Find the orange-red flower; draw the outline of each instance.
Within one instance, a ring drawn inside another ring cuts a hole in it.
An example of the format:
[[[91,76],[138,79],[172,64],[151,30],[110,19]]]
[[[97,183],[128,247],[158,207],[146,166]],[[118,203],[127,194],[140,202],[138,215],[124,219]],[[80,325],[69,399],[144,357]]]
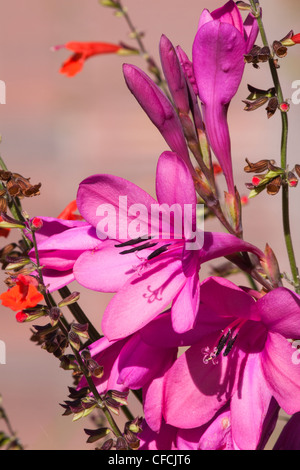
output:
[[[31,276],[18,275],[16,285],[0,295],[0,298],[2,302],[2,305],[10,308],[14,311],[22,310],[28,308],[35,307],[39,302],[43,300],[43,296],[37,289],[37,281]]]
[[[74,201],[70,202],[66,207],[61,213],[58,217],[59,219],[68,220],[83,220],[83,217],[79,214],[75,214],[75,212],[77,209],[77,204],[75,199]]]
[[[68,77],[72,77],[82,70],[84,64],[87,59],[91,57],[96,55],[113,53],[122,55],[127,53],[134,52],[124,48],[120,45],[113,44],[109,43],[99,42],[69,42],[61,46],[57,46],[52,49],[54,50],[58,50],[62,48],[68,49],[74,53],[68,60],[64,62],[59,72],[68,76]]]
[[[4,228],[0,228],[0,236],[7,238],[10,232],[10,229]],[[0,217],[0,222],[3,221],[2,217]]]

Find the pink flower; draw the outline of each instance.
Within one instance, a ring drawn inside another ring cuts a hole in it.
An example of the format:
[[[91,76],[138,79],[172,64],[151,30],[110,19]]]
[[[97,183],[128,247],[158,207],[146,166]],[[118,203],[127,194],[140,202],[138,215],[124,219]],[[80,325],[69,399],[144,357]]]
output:
[[[130,182],[118,177],[107,175],[95,175],[80,183],[77,200],[79,211],[86,221],[96,228],[100,237],[101,230],[105,230],[105,236],[111,237],[98,248],[81,254],[73,267],[76,280],[85,287],[95,290],[109,292],[117,292],[109,304],[103,316],[102,327],[104,333],[110,341],[123,338],[142,328],[166,308],[172,301],[172,319],[174,329],[178,332],[183,332],[193,327],[199,304],[199,270],[201,264],[214,258],[242,251],[251,251],[259,257],[264,256],[258,249],[234,236],[222,233],[214,233],[195,231],[195,219],[196,197],[193,180],[185,163],[173,152],[164,152],[158,162],[156,180],[156,190],[158,203],[148,194]],[[188,230],[182,230],[182,234],[174,238],[169,234],[166,240],[164,231],[160,228],[150,240],[149,216],[154,208],[175,207],[174,218],[178,222],[169,224],[169,232],[177,234],[185,223],[185,206],[192,209]],[[120,197],[126,196],[130,215],[120,207]],[[127,235],[132,224],[139,229],[134,237]],[[113,218],[107,218],[102,212],[112,212]],[[196,241],[192,249],[190,245],[196,236]]]
[[[243,24],[240,12],[234,1],[230,0],[222,7],[210,13],[207,9],[202,12],[193,46],[193,66],[200,99],[203,105],[204,119],[207,134],[211,147],[221,166],[227,182],[229,193],[234,194],[234,187],[231,156],[231,146],[227,118],[228,109],[230,102],[236,93],[240,84],[245,66],[244,55],[251,50],[258,33],[258,27],[256,19],[250,13]]]
[[[248,294],[227,280],[220,278],[209,278],[201,284],[201,304],[195,328],[195,338],[189,349],[180,356],[165,376],[163,413],[167,424],[181,428],[199,427],[206,423],[230,400],[233,440],[240,449],[256,449],[261,435],[263,422],[266,416],[272,396],[289,415],[300,411],[300,367],[293,363],[293,347],[287,338],[299,338],[300,296],[284,288],[277,288],[256,301]],[[181,413],[184,408],[189,409],[189,413]],[[206,306],[209,310],[202,310],[202,306]]]

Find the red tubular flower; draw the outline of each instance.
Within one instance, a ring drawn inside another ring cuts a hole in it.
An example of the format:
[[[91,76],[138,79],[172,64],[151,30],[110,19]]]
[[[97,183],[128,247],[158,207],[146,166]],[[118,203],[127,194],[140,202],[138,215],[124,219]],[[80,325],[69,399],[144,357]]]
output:
[[[7,238],[10,232],[10,229],[4,228],[0,228],[0,236],[3,237]],[[0,222],[3,221],[2,217],[0,217]]]
[[[124,54],[129,53],[134,51],[128,50],[119,45],[109,43],[97,42],[69,42],[61,46],[57,46],[52,49],[57,50],[64,48],[74,52],[68,60],[64,62],[59,72],[68,76],[68,77],[72,77],[82,70],[84,64],[87,59],[95,55],[104,54],[114,53],[119,54]]]
[[[300,33],[299,33],[295,35],[290,39],[296,44],[300,44]]]
[[[16,285],[0,295],[0,298],[2,302],[2,305],[10,308],[14,311],[22,310],[28,308],[35,307],[39,302],[43,300],[43,296],[37,289],[37,281],[32,277],[30,276],[18,275]]]
[[[61,213],[58,217],[59,219],[66,220],[83,220],[83,217],[80,215],[79,214],[75,214],[75,212],[77,209],[77,204],[75,199],[74,201],[70,202],[66,207]]]

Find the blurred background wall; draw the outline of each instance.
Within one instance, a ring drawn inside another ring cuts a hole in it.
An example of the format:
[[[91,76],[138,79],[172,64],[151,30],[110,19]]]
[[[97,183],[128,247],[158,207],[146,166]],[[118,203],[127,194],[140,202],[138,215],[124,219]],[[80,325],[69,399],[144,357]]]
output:
[[[129,30],[123,19],[115,17],[111,9],[101,7],[96,0],[0,0],[0,79],[5,81],[7,86],[7,104],[0,106],[0,131],[2,138],[0,153],[11,170],[22,174],[34,183],[42,182],[41,196],[27,201],[24,207],[31,216],[57,216],[68,203],[75,198],[78,185],[83,178],[95,173],[111,173],[129,179],[154,195],[155,170],[158,157],[167,148],[163,140],[126,88],[122,74],[122,63],[126,61],[137,65],[146,70],[142,57],[99,56],[89,60],[80,74],[70,79],[58,73],[61,64],[69,55],[68,51],[51,52],[51,46],[72,41],[103,41],[116,43],[121,40],[134,45],[128,37]],[[67,386],[71,384],[70,374],[59,369],[56,360],[29,341],[31,327],[17,324],[13,312],[1,306],[0,337],[7,345],[7,365],[0,365],[0,391],[13,426],[28,449],[77,449],[94,448],[86,446],[83,428],[89,425],[89,421],[73,423],[69,417],[62,417],[62,408],[58,405],[67,398]],[[235,177],[240,194],[248,194],[244,184],[250,179],[243,171],[245,158],[254,161],[264,158],[274,158],[280,164],[280,139],[281,125],[279,112],[269,121],[263,108],[253,113],[244,113],[242,100],[247,96],[247,83],[266,89],[272,85],[269,69],[266,63],[258,71],[250,66],[246,67],[242,85],[231,105],[229,114]],[[145,45],[157,61],[160,35],[165,33],[175,45],[180,44],[190,56],[199,16],[203,8],[215,9],[224,3],[218,0],[128,0],[126,4],[135,26],[145,33]],[[262,194],[244,208],[244,225],[245,239],[263,249],[267,241],[277,254],[282,271],[289,271],[281,227],[281,198]],[[300,31],[300,3],[295,0],[262,0],[266,30],[270,41],[281,38],[291,30]],[[279,71],[285,96],[290,99],[292,92],[291,85],[294,80],[300,80],[299,47],[290,50]],[[111,296],[85,291],[82,287],[73,286],[81,291],[81,303],[96,326],[100,329],[101,315]],[[299,162],[299,130],[300,106],[292,106],[289,116],[290,123],[289,160],[291,169]],[[291,216],[296,254],[300,260],[299,188],[291,192]],[[206,229],[223,230],[215,221],[207,223]],[[209,272],[209,267],[203,267],[202,276]]]

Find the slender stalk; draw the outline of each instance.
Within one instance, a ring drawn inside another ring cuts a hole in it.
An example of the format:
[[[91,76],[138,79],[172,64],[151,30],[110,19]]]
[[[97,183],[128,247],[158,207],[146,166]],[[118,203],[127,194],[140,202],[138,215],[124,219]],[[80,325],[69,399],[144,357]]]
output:
[[[290,228],[289,205],[289,187],[285,180],[282,186],[282,205],[283,223],[284,237],[294,284],[296,292],[300,294],[299,272],[297,266]],[[287,153],[288,131],[288,117],[286,112],[281,111],[282,128],[281,147],[281,168],[285,170],[287,169]],[[260,6],[258,1],[250,0],[252,8],[257,20],[261,36],[264,46],[269,47],[269,43],[266,34],[262,19]],[[279,104],[279,105],[284,102],[284,98],[278,74],[273,58],[271,57],[269,61],[269,65],[275,88]]]
[[[153,58],[150,55],[145,46],[140,33],[138,31],[134,25],[128,13],[126,8],[124,8],[120,0],[115,3],[117,3],[119,12],[121,13],[130,29],[132,36],[136,41],[138,45],[140,52],[144,57],[149,66],[149,70],[155,77],[157,85],[161,87],[170,100],[171,100],[168,89],[167,88],[160,69]]]
[[[80,353],[71,345],[72,350],[80,367],[80,368],[86,379],[90,389],[98,403],[111,427],[112,430],[116,437],[121,437],[122,434],[117,425],[110,412],[99,394],[95,385],[91,377],[86,373],[86,369],[82,360]],[[44,297],[48,307],[50,308],[53,307],[53,299],[48,296],[45,286],[43,278],[42,269],[40,265],[39,256],[36,239],[34,231],[33,230],[32,235],[33,244],[36,258],[36,264],[40,282],[44,288]],[[59,323],[60,328],[64,334],[68,337],[68,328],[66,323],[60,318]]]

